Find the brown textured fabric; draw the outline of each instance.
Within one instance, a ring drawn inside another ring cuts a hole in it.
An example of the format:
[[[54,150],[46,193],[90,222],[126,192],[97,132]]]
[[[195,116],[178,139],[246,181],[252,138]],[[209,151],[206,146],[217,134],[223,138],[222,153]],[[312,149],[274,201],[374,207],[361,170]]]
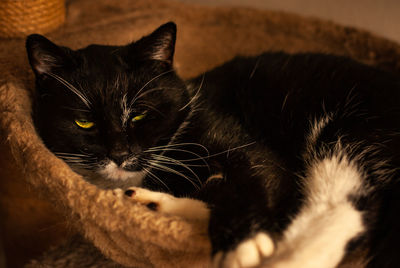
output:
[[[23,37],[33,31],[36,31],[40,33],[46,33],[57,28],[65,22],[65,0],[27,0],[23,1],[7,0],[2,0],[0,3],[0,37]]]
[[[175,66],[179,74],[185,78],[191,77],[215,66],[237,55],[254,55],[267,50],[284,51],[291,53],[310,51],[346,55],[371,65],[375,65],[400,74],[400,47],[396,44],[356,29],[338,26],[332,23],[283,13],[240,8],[201,7],[160,0],[123,0],[111,2],[106,0],[81,0],[68,2],[66,26],[46,36],[55,42],[74,48],[78,48],[94,43],[119,45],[127,43],[149,33],[161,24],[171,20],[176,22],[178,26]],[[126,198],[118,191],[103,191],[87,183],[62,161],[58,159],[45,148],[35,131],[30,116],[31,103],[30,94],[34,87],[33,76],[28,65],[23,40],[0,40],[0,135],[6,139],[6,147],[13,152],[14,158],[3,159],[0,168],[14,165],[19,173],[0,178],[3,182],[12,177],[23,177],[43,196],[54,203],[59,211],[78,227],[88,240],[92,241],[104,255],[123,265],[141,267],[208,267],[210,246],[207,236],[207,222],[189,222],[173,216],[160,215]]]

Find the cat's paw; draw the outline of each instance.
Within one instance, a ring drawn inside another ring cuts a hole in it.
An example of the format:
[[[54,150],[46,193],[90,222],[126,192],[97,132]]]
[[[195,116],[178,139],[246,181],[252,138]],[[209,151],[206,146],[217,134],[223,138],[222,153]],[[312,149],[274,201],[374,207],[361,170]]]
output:
[[[142,204],[146,206],[150,209],[159,212],[182,217],[186,219],[193,220],[208,220],[209,216],[209,210],[204,202],[198,200],[187,198],[178,198],[166,193],[158,192],[153,191],[138,187],[131,187],[124,193],[128,196],[133,200]]]
[[[259,266],[264,258],[270,257],[273,253],[275,248],[274,243],[271,237],[267,234],[263,232],[260,232],[253,237],[242,242],[233,250],[229,252],[219,252],[214,256],[213,261],[213,268],[244,268],[255,267]]]

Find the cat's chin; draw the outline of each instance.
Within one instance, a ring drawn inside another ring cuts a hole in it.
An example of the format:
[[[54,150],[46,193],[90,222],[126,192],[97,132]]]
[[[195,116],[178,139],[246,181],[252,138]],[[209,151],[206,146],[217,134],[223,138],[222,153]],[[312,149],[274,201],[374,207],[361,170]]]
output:
[[[109,180],[114,181],[124,181],[128,180],[135,185],[140,185],[142,181],[146,174],[146,172],[142,170],[143,171],[129,171],[122,168],[115,164],[114,162],[110,161],[110,162],[105,165],[105,166],[98,170],[98,173],[103,177]]]

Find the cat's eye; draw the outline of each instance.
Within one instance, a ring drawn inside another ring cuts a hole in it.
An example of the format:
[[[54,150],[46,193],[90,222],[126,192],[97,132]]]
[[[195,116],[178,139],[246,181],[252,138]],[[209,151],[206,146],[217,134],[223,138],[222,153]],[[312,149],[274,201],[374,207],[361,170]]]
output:
[[[133,117],[132,116],[131,122],[134,123],[138,121],[142,120],[147,116],[147,112],[144,112],[144,113],[137,115]]]
[[[75,122],[79,127],[85,129],[89,129],[93,127],[95,125],[94,122],[89,121],[85,119],[76,119]]]

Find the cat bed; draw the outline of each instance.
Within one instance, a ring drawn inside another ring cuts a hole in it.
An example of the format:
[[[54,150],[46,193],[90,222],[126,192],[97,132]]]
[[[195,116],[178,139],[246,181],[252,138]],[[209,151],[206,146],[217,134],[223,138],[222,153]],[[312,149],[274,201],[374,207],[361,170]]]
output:
[[[320,52],[348,56],[360,61],[400,74],[400,46],[394,43],[357,29],[339,26],[333,23],[286,13],[244,8],[204,7],[160,0],[115,1],[111,4],[106,0],[82,0],[68,2],[66,25],[57,31],[47,35],[54,42],[74,48],[82,47],[92,43],[109,44],[125,44],[147,34],[166,21],[174,21],[178,26],[175,66],[179,74],[184,78],[192,77],[238,55],[255,55],[268,50],[289,52]],[[31,118],[31,94],[34,89],[34,80],[28,64],[23,39],[0,40],[0,131],[7,139],[7,145],[13,153],[15,159],[8,159],[21,170],[25,179],[54,204],[104,256],[122,265],[130,267],[209,267],[210,243],[207,236],[207,222],[197,221],[188,221],[173,215],[163,215],[129,199],[119,190],[101,190],[88,183],[79,175],[75,173],[61,160],[48,151],[36,133]],[[50,267],[59,267],[53,257],[48,256],[46,264]],[[84,254],[88,259],[99,254]]]

